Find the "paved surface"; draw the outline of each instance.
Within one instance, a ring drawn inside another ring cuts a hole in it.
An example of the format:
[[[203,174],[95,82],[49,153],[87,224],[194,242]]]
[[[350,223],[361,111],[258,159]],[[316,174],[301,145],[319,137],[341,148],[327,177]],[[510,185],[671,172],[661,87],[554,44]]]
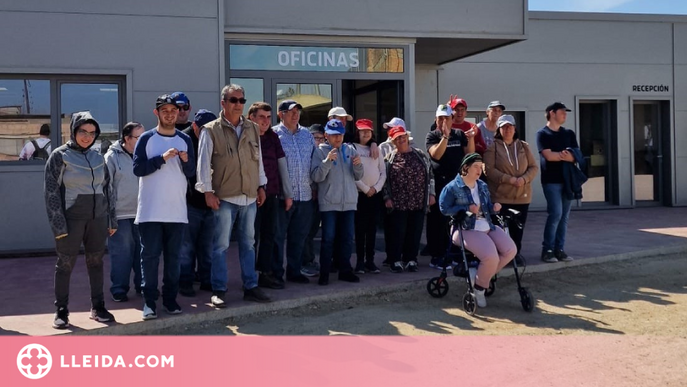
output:
[[[428,267],[429,257],[420,257],[421,272],[396,274],[385,271],[378,275],[364,274],[360,284],[340,283],[333,275],[329,287],[318,286],[315,281],[305,285],[288,283],[285,290],[265,290],[274,301],[268,305],[243,302],[240,281],[236,246],[232,246],[228,255],[229,273],[228,309],[216,310],[209,306],[210,293],[199,291],[196,298],[177,298],[185,313],[177,316],[166,316],[159,305],[160,317],[156,320],[141,322],[142,300],[130,292],[130,302],[115,303],[108,299],[107,305],[117,319],[117,323],[108,325],[89,320],[89,291],[84,259],[80,257],[72,276],[70,296],[71,329],[64,331],[53,330],[51,326],[54,311],[53,300],[53,281],[55,257],[10,258],[0,259],[0,334],[50,335],[67,333],[88,334],[141,334],[151,331],[164,333],[165,327],[176,327],[260,312],[281,310],[333,299],[340,299],[372,294],[380,291],[422,286],[428,278],[434,276],[439,272]],[[539,212],[529,214],[522,250],[528,261],[528,271],[545,271],[567,266],[630,258],[636,258],[687,252],[687,208],[652,207],[623,210],[576,211],[571,214],[566,251],[577,260],[571,263],[544,264],[539,261],[541,237],[546,214]],[[106,257],[106,287],[109,286],[109,261]],[[381,251],[376,258],[379,265],[385,256]],[[381,232],[378,247],[383,247]]]

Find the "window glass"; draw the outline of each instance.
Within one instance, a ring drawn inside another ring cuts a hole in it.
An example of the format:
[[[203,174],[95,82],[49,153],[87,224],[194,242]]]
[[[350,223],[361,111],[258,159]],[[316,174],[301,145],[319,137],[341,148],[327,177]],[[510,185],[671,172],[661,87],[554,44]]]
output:
[[[256,102],[269,102],[264,99],[264,83],[263,79],[259,78],[230,78],[230,83],[239,85],[243,87],[245,91],[245,97],[247,101],[245,105],[244,111],[244,115],[248,115],[248,110],[251,105]]]
[[[45,149],[48,153],[52,148],[53,143],[48,144],[49,135],[40,137],[41,126],[44,133],[49,133],[50,115],[50,80],[12,79],[0,79],[0,161],[23,160],[32,159],[35,148],[31,141],[35,140],[39,147]],[[45,123],[48,127],[42,127]]]
[[[98,83],[66,83],[61,85],[60,91],[61,97],[61,137],[63,142],[70,140],[70,122],[72,114],[81,111],[89,111],[99,124],[101,132],[92,149],[97,150],[104,154],[112,143],[119,139],[120,119],[119,102],[120,98],[119,94],[120,90],[118,84]]]
[[[316,123],[325,124],[327,120],[327,115],[329,111],[333,106],[332,99],[332,84],[313,84],[299,83],[293,84],[277,83],[276,98],[277,96],[277,107],[283,101],[289,99],[297,101],[303,107],[300,118],[299,124],[308,127]]]

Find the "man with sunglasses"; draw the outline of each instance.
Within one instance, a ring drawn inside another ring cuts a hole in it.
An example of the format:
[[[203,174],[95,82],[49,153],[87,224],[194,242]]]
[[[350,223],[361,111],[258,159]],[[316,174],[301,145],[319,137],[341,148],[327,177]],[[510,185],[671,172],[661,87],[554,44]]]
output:
[[[190,99],[182,92],[175,92],[170,95],[174,100],[176,104],[179,109],[177,120],[175,126],[177,130],[183,131],[190,128],[193,124],[188,120],[191,112],[191,108]]]
[[[226,296],[228,276],[227,253],[233,228],[236,224],[239,247],[239,257],[244,293],[244,301],[269,302],[270,298],[258,287],[258,277],[255,268],[256,260],[254,242],[257,207],[263,205],[265,200],[265,187],[267,180],[264,169],[260,141],[260,130],[257,124],[244,117],[243,112],[246,101],[243,86],[231,84],[222,88],[221,101],[222,110],[218,119],[205,124],[205,128],[200,134],[196,189],[204,194],[207,205],[214,210],[215,224],[211,270],[211,281],[213,293],[210,301],[217,309],[226,307]]]

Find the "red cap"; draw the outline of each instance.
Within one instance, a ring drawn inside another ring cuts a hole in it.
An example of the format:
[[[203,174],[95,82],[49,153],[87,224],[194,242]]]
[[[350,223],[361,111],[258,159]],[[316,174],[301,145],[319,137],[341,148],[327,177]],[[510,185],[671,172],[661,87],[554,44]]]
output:
[[[458,105],[463,105],[466,109],[468,106],[465,100],[460,98],[455,97],[450,100],[447,103],[454,111]]]
[[[388,137],[392,139],[393,140],[400,136],[409,134],[408,133],[403,126],[396,126],[389,129],[388,133]]]
[[[367,119],[360,119],[356,121],[355,125],[358,130],[373,130],[373,123],[371,120]]]

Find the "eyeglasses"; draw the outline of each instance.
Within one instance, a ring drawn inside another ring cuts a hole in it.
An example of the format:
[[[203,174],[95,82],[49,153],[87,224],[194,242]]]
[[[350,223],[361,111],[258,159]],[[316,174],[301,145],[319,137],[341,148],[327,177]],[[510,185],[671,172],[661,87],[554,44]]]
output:
[[[325,139],[325,137],[318,136],[314,136],[314,140],[317,141],[324,141]]]
[[[76,132],[77,135],[86,136],[88,136],[92,138],[95,138],[96,134],[96,131],[89,132],[89,131],[82,129],[78,129]]]
[[[231,97],[227,99],[224,100],[226,101],[233,104],[239,103],[241,104],[245,104],[247,101],[247,99],[243,98]]]
[[[178,105],[176,106],[180,109],[179,110],[187,111],[190,110],[190,105],[183,104],[185,105]]]

